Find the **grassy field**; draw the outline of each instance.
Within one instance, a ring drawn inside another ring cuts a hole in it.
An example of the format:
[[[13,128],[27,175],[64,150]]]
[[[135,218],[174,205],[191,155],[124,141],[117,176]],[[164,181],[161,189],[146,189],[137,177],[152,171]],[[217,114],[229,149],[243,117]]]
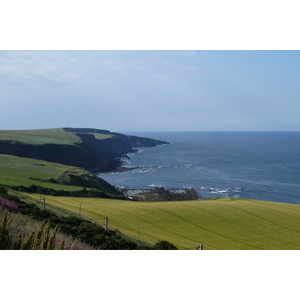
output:
[[[81,139],[73,133],[64,131],[62,128],[56,128],[54,129],[48,129],[26,130],[4,130],[0,132],[0,140],[15,141],[31,144],[39,145],[44,144],[64,144],[73,145],[81,141]],[[111,138],[113,136],[109,134],[103,134],[93,133],[96,139],[102,140],[103,139]]]
[[[29,177],[34,178],[56,178],[70,168],[70,166],[47,162],[39,160],[25,158],[7,155],[0,155],[0,184],[5,185],[17,186],[19,185],[28,186],[33,184],[55,189],[74,190],[78,189],[78,187],[63,185],[56,184],[47,182],[42,182],[29,179]]]
[[[106,139],[114,137],[113,135],[109,134],[104,134],[94,133],[90,133],[94,135],[95,139],[100,140]]]
[[[77,213],[81,204],[81,214],[100,223],[104,223],[103,217],[108,215],[110,228],[119,230],[123,233],[135,238],[152,243],[165,239],[176,245],[180,249],[195,249],[200,243],[204,245],[204,250],[235,249],[239,250],[246,249],[300,249],[300,205],[245,199],[234,199],[228,198],[213,200],[166,202],[138,202],[103,199],[56,197],[46,196],[46,202]],[[34,199],[39,200],[39,195],[33,195]]]
[[[27,130],[3,130],[0,134],[0,140],[9,140],[32,144],[46,144],[50,143],[55,144],[70,144],[72,145],[76,143],[81,141],[79,137],[78,137],[72,133],[64,131],[61,127],[56,129],[49,129]]]

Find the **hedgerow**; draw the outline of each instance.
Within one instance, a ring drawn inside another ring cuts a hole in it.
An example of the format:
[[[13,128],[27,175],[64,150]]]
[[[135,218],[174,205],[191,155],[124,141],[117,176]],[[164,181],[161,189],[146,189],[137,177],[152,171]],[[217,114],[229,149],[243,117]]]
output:
[[[46,195],[59,196],[80,197],[91,197],[95,198],[95,197],[99,198],[116,199],[124,200],[128,198],[123,196],[106,193],[101,190],[96,189],[92,188],[88,189],[87,188],[83,188],[80,190],[70,191],[60,190],[56,190],[51,188],[47,188],[35,185],[30,185],[29,187],[21,186],[13,186],[9,188],[16,191],[17,191],[29,193],[34,193]]]

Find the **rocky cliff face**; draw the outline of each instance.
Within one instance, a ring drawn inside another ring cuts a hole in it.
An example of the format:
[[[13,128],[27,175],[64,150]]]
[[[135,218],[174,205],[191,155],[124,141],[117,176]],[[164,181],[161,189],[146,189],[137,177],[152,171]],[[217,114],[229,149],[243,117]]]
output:
[[[132,147],[151,147],[159,145],[168,144],[167,142],[163,141],[155,140],[155,139],[139,137],[135,136],[125,136],[128,144]]]
[[[45,160],[45,161],[58,163],[68,165],[82,167],[86,169],[90,169],[96,166],[98,168],[105,167],[105,162],[92,152],[85,147],[68,145],[54,144],[49,144],[37,145],[29,144],[18,142],[12,142],[0,141],[0,154],[5,154],[29,158]]]
[[[134,151],[130,146],[121,139],[117,137],[114,137],[101,140],[97,140],[92,134],[86,134],[78,133],[77,135],[81,138],[82,142],[81,147],[85,149],[97,157],[100,161],[101,159],[102,165],[94,165],[94,167],[89,169],[92,171],[106,171],[119,165],[120,165],[120,158],[130,152]]]

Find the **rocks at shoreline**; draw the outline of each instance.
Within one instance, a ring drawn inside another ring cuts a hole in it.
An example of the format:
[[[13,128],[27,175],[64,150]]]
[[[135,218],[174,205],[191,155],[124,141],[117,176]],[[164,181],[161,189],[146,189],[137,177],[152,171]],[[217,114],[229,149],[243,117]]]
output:
[[[192,188],[176,189],[167,189],[163,187],[156,187],[149,189],[119,189],[122,193],[133,200],[138,201],[154,202],[165,201],[179,201],[194,200],[198,200],[202,197],[198,193],[196,189]]]

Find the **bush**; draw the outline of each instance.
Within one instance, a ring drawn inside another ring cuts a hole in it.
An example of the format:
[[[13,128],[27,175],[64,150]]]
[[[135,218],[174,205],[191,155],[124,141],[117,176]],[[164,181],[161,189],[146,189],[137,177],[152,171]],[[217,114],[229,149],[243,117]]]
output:
[[[29,187],[22,186],[18,186],[10,187],[13,191],[14,190],[22,192],[40,194],[45,195],[60,196],[81,197],[94,197],[112,199],[126,199],[126,197],[122,196],[109,194],[104,192],[101,190],[92,188],[88,190],[85,188],[81,189],[83,190],[68,191],[60,190],[56,190],[51,188],[47,188],[39,186],[34,185],[30,185]]]
[[[0,194],[6,194],[6,187],[4,186],[0,186]]]
[[[167,241],[163,240],[160,241],[159,241],[154,245],[154,249],[157,250],[178,250],[178,248],[171,243]]]

